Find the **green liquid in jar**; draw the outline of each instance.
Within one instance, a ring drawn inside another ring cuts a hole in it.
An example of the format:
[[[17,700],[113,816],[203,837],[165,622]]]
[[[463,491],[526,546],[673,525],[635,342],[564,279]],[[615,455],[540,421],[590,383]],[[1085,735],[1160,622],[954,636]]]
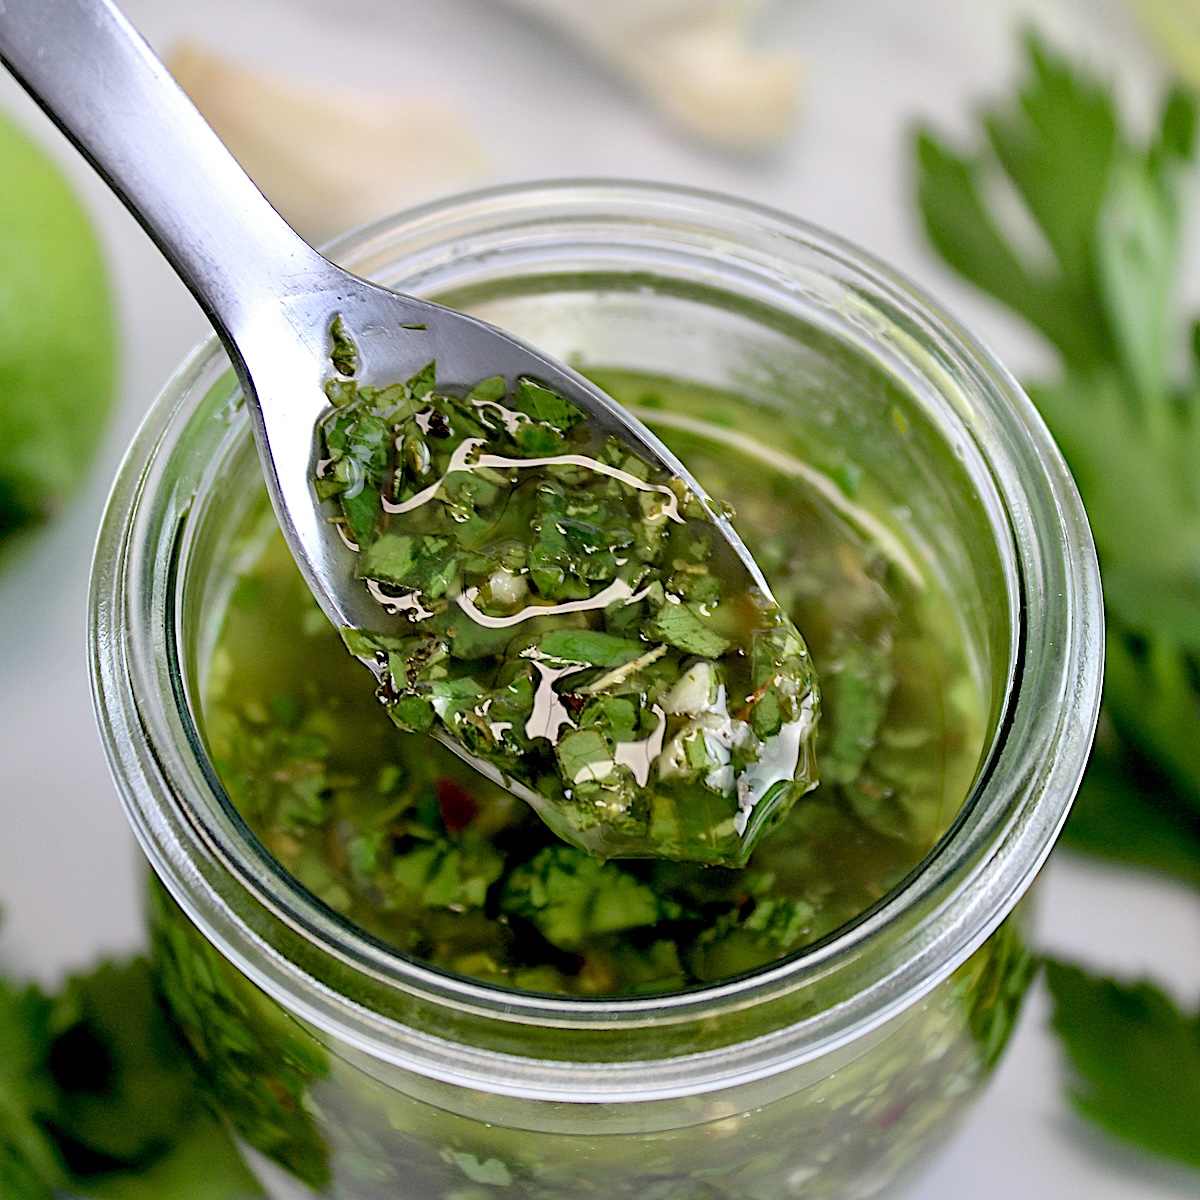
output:
[[[744,870],[653,860],[600,861],[560,841],[521,800],[486,780],[429,737],[397,730],[375,698],[369,676],[318,611],[277,532],[237,583],[212,660],[205,704],[205,730],[214,764],[240,814],[277,859],[325,904],[382,941],[433,966],[493,983],[543,992],[606,996],[664,992],[742,974],[825,938],[878,901],[919,863],[956,815],[977,769],[983,740],[983,700],[949,596],[913,564],[895,535],[870,509],[869,479],[856,494],[852,469],[836,488],[787,452],[798,438],[779,413],[751,408],[725,392],[632,375],[604,372],[597,379],[617,399],[637,409],[712,495],[735,506],[737,526],[779,602],[805,636],[821,683],[823,713],[817,748],[820,782],[758,846]]]

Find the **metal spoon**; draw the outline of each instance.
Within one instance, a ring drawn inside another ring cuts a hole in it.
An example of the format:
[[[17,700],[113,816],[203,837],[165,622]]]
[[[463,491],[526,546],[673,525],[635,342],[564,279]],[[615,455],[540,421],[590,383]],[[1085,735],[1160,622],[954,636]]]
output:
[[[266,201],[128,20],[108,0],[0,0],[0,58],[131,210],[199,301],[229,353],[247,400],[268,487],[282,530],[314,594],[329,618],[340,626],[379,626],[380,610],[354,575],[351,554],[320,510],[312,486],[315,424],[329,406],[322,385],[330,377],[331,323],[339,314],[359,350],[359,380],[384,385],[406,378],[435,358],[440,386],[467,389],[488,376],[534,377],[578,406],[599,430],[616,436],[643,458],[684,479],[700,497],[704,491],[658,439],[605,394],[576,372],[511,335],[467,315],[369,283],[330,263],[301,239]],[[727,541],[755,584],[769,593],[760,571],[736,534],[714,505],[715,532]]]
[[[582,376],[509,334],[459,312],[358,279],[312,250],[269,205],[136,31],[108,0],[0,0],[0,58],[94,166],[143,225],[204,308],[229,353],[245,395],[269,493],[283,532],[313,594],[335,626],[384,632],[408,619],[395,610],[389,615],[356,573],[355,554],[315,495],[319,422],[331,408],[324,385],[337,374],[382,387],[409,379],[435,359],[439,390],[462,395],[486,379],[503,376],[512,388],[524,377],[540,383],[582,411],[595,447],[614,437],[661,477],[681,479],[707,510],[714,563],[731,591],[774,603],[762,574],[726,519],[675,457],[640,423]],[[743,861],[778,806],[813,784],[809,750],[815,701],[806,657],[796,672],[809,706],[762,747],[727,792],[730,819],[705,826],[673,855],[707,861],[721,829],[720,861]],[[447,729],[434,735],[475,767],[528,800],[561,835],[575,841],[559,823],[565,801],[522,784],[474,753]],[[611,836],[605,824],[579,834],[576,844],[604,856],[658,854],[648,815],[639,834]],[[386,683],[384,661],[362,657]],[[729,825],[746,838],[727,847]],[[712,799],[706,796],[695,812],[708,815]],[[586,607],[608,602],[597,594]]]

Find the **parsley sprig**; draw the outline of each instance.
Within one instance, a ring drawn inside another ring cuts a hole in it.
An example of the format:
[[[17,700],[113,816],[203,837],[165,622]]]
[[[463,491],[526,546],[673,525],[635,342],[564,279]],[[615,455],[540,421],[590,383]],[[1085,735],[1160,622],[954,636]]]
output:
[[[1027,386],[1067,459],[1089,512],[1103,572],[1108,633],[1104,704],[1100,735],[1066,839],[1084,851],[1200,882],[1200,324],[1179,319],[1175,292],[1177,264],[1181,261],[1185,174],[1195,149],[1196,103],[1178,88],[1167,95],[1156,129],[1143,141],[1124,130],[1111,88],[1028,34],[1026,76],[1013,97],[982,110],[978,143],[964,153],[925,129],[916,134],[918,204],[931,242],[954,269],[1030,322],[1059,354],[1059,375]],[[1071,1095],[1080,1112],[1145,1148],[1200,1167],[1200,1016],[1185,1016],[1151,983],[1130,986],[1053,963],[1047,977],[1056,1005],[1054,1021],[1075,1072]]]
[[[206,1106],[204,1088],[160,1004],[146,959],[138,957],[124,962],[104,961],[88,974],[71,977],[59,992],[50,995],[34,984],[19,984],[0,976],[0,1195],[6,1200],[49,1200],[61,1192],[103,1200],[242,1200],[263,1195],[222,1125]]]

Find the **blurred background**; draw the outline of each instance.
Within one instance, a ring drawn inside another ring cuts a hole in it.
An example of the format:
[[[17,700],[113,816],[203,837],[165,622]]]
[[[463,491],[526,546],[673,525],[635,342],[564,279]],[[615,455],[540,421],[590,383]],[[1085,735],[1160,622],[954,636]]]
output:
[[[1020,59],[1019,29],[1032,23],[1062,50],[1113,82],[1134,128],[1149,126],[1171,69],[1195,68],[1185,38],[1188,10],[1155,0],[994,0],[776,0],[762,5],[725,0],[125,0],[126,10],[284,214],[315,241],[395,209],[470,186],[567,176],[645,178],[720,190],[780,208],[846,237],[908,274],[976,328],[1020,378],[1049,370],[1050,352],[1024,324],[953,275],[926,244],[914,200],[912,127],[925,120],[955,138],[971,138],[979,102],[1009,92]],[[120,349],[116,406],[98,457],[72,504],[7,562],[0,580],[0,968],[50,984],[98,956],[141,947],[137,854],[103,761],[88,694],[84,639],[88,560],[104,496],[124,447],[161,385],[207,329],[202,314],[141,231],[6,75],[0,77],[0,110],[33,136],[66,171],[98,229],[116,295]],[[1109,1141],[1075,1116],[1062,1095],[1062,1065],[1039,984],[991,1090],[913,1200],[1161,1200],[1200,1195],[1200,1176]],[[1058,851],[1040,884],[1040,946],[1126,979],[1150,974],[1189,1011],[1200,995],[1200,896],[1193,887]],[[1194,252],[1200,230],[1200,196],[1190,187],[1182,287],[1193,309],[1200,293]]]

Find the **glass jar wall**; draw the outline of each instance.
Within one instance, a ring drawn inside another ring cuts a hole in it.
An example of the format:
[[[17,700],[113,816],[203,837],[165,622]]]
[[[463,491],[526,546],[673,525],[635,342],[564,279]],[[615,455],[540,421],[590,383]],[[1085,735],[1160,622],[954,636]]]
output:
[[[167,387],[127,457],[103,528],[94,576],[92,638],[97,704],[114,773],[157,878],[150,910],[160,986],[229,1119],[279,1198],[312,1190],[342,1197],[476,1200],[493,1194],[547,1200],[584,1193],[666,1200],[875,1196],[916,1166],[956,1123],[999,1055],[1030,975],[1019,901],[1054,842],[1085,764],[1099,698],[1101,621],[1094,552],[1074,487],[1032,407],[986,350],[910,285],[839,241],[777,214],[691,191],[612,184],[565,184],[496,190],[428,207],[348,238],[333,253],[358,273],[476,312],[581,367],[698,385],[738,399],[719,420],[729,449],[797,479],[878,545],[952,637],[977,724],[955,795],[921,860],[854,920],[788,958],[731,979],[663,995],[599,998],[511,990],[423,964],[354,926],[280,867],[242,821],[211,763],[202,718],[209,671],[233,590],[263,544],[261,483],[235,384],[215,344],[203,346]],[[644,416],[693,434],[702,415],[679,410]]]

